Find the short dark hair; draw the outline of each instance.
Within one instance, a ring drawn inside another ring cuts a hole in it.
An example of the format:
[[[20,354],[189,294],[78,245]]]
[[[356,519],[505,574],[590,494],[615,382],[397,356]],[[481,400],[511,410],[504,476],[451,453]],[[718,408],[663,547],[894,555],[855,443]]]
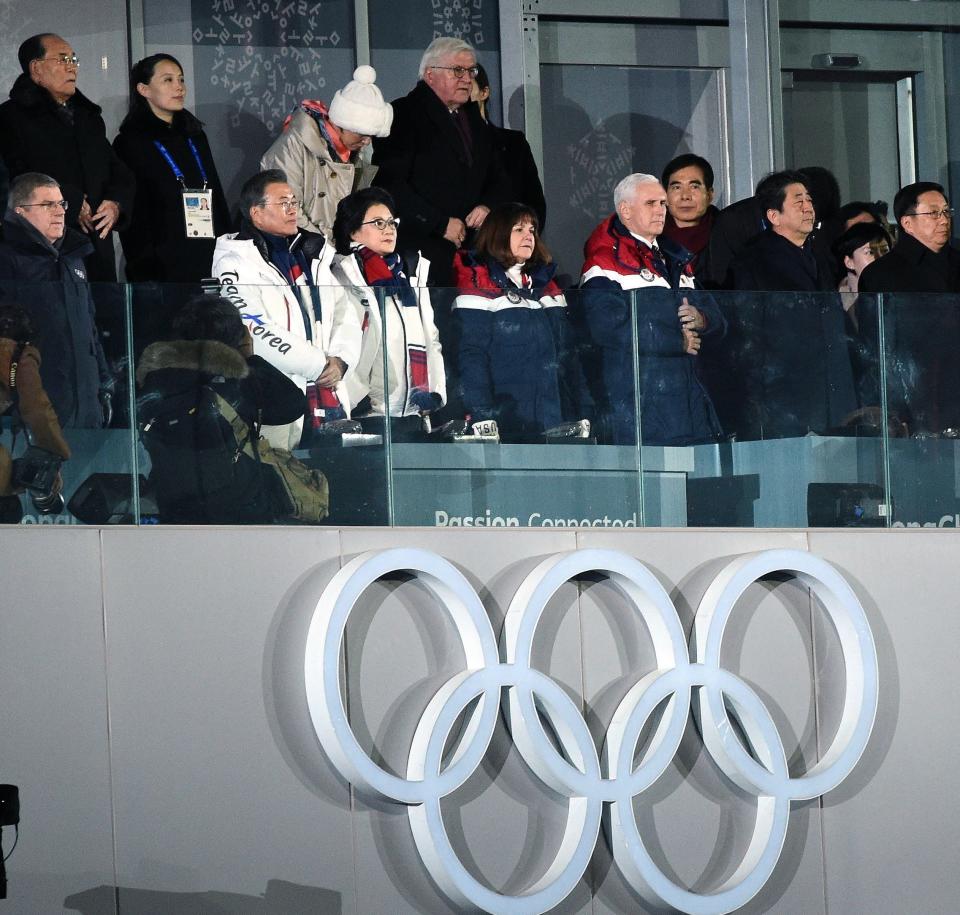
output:
[[[341,254],[347,254],[350,250],[352,234],[358,230],[363,222],[365,215],[372,205],[381,204],[386,206],[394,216],[396,209],[394,199],[385,189],[378,187],[367,187],[345,197],[338,204],[332,231],[336,250]]]
[[[490,90],[490,84],[488,75],[483,65],[478,62],[476,63],[477,71],[476,81],[479,89],[482,90],[486,89]]]
[[[30,318],[27,312],[21,305],[10,302],[0,302],[0,337],[13,340],[19,343],[31,342],[34,333]]]
[[[552,263],[552,256],[540,237],[539,221],[535,211],[525,204],[516,202],[500,204],[490,211],[477,234],[474,245],[474,249],[477,255],[497,261],[506,268],[512,267],[517,261],[510,249],[511,232],[514,226],[523,219],[527,219],[534,225],[535,233],[533,253],[527,264],[533,266]]]
[[[243,185],[240,192],[240,205],[241,213],[244,219],[249,219],[249,212],[252,207],[262,205],[265,199],[266,187],[273,183],[289,183],[286,174],[280,169],[268,169],[257,173],[247,180]]]
[[[144,58],[133,65],[130,72],[129,91],[129,115],[141,112],[150,112],[148,101],[137,90],[137,84],[148,84],[152,78],[157,65],[165,60],[175,64],[183,73],[183,68],[179,61],[170,54],[158,53]]]
[[[688,167],[695,167],[699,169],[703,177],[704,184],[707,190],[713,190],[715,177],[712,167],[706,159],[693,153],[685,153],[675,157],[664,167],[661,177],[661,183],[666,190],[670,179],[675,172]]]
[[[904,215],[913,215],[907,212],[917,207],[919,195],[930,192],[938,192],[946,198],[943,186],[938,183],[921,181],[908,185],[900,189],[895,196],[893,206],[895,219],[899,225]]]
[[[844,258],[852,256],[855,251],[867,243],[884,241],[892,247],[892,241],[889,234],[882,224],[877,222],[867,223],[861,223],[855,224],[841,234],[834,242],[831,249],[838,262],[841,271],[846,272],[844,264]]]
[[[29,75],[29,69],[31,61],[42,58],[45,53],[45,49],[44,40],[51,37],[59,37],[54,33],[40,33],[26,39],[20,46],[18,50],[18,59],[23,73]]]
[[[770,208],[782,213],[788,185],[799,183],[804,186],[809,193],[810,188],[806,176],[799,171],[785,170],[767,174],[757,185],[755,194],[764,215]]]
[[[217,295],[204,294],[193,297],[184,304],[174,317],[172,327],[175,339],[188,340],[208,340],[217,341],[237,349],[245,338],[245,328],[237,308],[229,301]]]

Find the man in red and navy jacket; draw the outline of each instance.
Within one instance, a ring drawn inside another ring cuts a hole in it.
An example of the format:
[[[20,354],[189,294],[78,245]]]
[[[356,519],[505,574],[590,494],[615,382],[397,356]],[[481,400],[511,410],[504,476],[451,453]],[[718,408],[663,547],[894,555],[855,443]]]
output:
[[[640,444],[679,445],[716,441],[722,431],[708,394],[698,376],[696,364],[702,341],[716,342],[724,335],[726,324],[713,298],[696,291],[690,253],[661,235],[666,215],[666,193],[656,176],[635,173],[622,180],[614,190],[615,213],[598,226],[587,241],[581,280],[583,316],[598,360],[587,368],[596,395],[602,440],[614,444],[634,444],[637,440],[637,414],[640,410]],[[639,371],[640,402],[636,405],[634,379]],[[636,315],[636,348],[633,341],[632,314]]]

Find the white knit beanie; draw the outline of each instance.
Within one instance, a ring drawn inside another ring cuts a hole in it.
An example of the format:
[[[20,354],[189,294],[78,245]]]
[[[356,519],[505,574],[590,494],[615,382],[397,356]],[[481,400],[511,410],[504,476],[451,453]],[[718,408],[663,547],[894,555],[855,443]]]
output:
[[[336,126],[362,135],[382,137],[388,136],[393,117],[393,107],[384,101],[381,92],[375,84],[376,72],[372,66],[362,65],[355,69],[352,81],[335,93],[329,108],[329,118]]]

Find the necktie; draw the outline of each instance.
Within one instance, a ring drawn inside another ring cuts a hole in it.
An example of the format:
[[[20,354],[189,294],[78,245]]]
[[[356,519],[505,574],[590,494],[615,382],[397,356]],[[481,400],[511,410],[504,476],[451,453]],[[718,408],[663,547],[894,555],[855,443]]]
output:
[[[466,156],[467,164],[472,167],[472,137],[469,125],[462,109],[456,109],[451,115],[463,142],[464,149]]]

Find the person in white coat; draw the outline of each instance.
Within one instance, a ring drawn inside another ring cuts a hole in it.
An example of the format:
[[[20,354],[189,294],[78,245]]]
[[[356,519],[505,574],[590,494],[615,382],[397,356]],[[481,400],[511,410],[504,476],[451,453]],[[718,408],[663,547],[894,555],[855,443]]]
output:
[[[323,423],[350,416],[350,401],[343,378],[360,356],[361,324],[342,287],[334,282],[330,269],[335,251],[322,235],[297,230],[296,219],[299,201],[281,170],[266,170],[250,178],[241,189],[242,231],[218,237],[212,267],[221,284],[221,294],[234,303],[250,331],[256,353],[295,381],[307,395],[307,423],[300,421],[284,426],[263,426],[263,435],[276,447],[289,449],[308,444],[312,435]]]
[[[297,223],[300,228],[330,236],[338,202],[352,192],[370,185],[377,170],[370,162],[370,145],[372,137],[388,137],[393,118],[392,106],[385,102],[376,83],[376,71],[369,65],[357,67],[350,82],[335,93],[329,108],[320,100],[304,100],[284,125],[284,130],[261,158],[261,169],[279,168],[285,172],[289,183],[301,201]]]
[[[443,356],[426,283],[430,262],[417,254],[404,259],[396,251],[398,221],[395,216],[392,195],[380,188],[365,188],[343,199],[338,207],[333,231],[338,253],[333,269],[334,276],[343,283],[364,329],[360,358],[346,380],[351,403],[356,404],[352,417],[357,418],[363,413],[396,417],[430,414],[446,403],[446,384]],[[384,375],[384,348],[386,348],[386,381]]]

